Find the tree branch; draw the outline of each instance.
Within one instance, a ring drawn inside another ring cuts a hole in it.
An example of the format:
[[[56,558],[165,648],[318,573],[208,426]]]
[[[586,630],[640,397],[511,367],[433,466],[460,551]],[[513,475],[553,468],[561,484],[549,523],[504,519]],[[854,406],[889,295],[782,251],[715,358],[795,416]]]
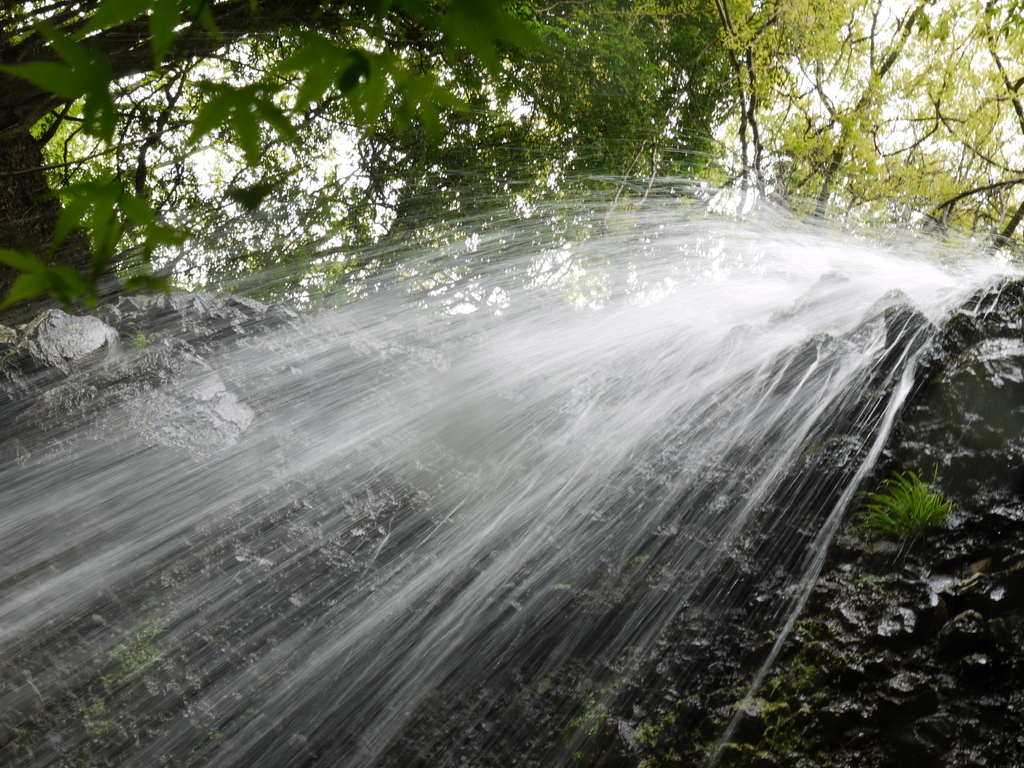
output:
[[[1019,177],[986,185],[968,190],[960,193],[956,195],[935,207],[933,217],[937,219],[939,218],[938,214],[945,209],[951,209],[956,203],[965,198],[973,195],[1008,187],[1014,186],[1020,184],[1024,184],[1024,177]]]

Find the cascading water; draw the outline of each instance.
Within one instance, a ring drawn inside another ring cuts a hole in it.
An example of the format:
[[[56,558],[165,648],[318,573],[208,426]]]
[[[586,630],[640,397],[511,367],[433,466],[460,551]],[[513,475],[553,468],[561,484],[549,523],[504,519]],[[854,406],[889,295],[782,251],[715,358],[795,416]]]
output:
[[[474,244],[474,259],[499,266],[456,279],[493,303],[469,315],[458,299],[441,312],[436,301],[403,289],[441,264],[409,258],[407,282],[251,341],[204,355],[235,395],[241,433],[231,445],[176,438],[160,417],[170,401],[159,386],[59,428],[0,470],[0,675],[5,764],[301,766],[565,764],[589,737],[612,722],[628,748],[632,712],[644,712],[646,696],[685,689],[689,681],[714,672],[719,657],[789,623],[857,484],[874,461],[909,386],[912,361],[949,309],[1000,271],[987,259],[942,268],[935,260],[825,238],[675,219],[663,210],[621,236],[612,234],[565,251],[515,253],[513,230]],[[10,442],[38,426],[23,416],[5,428]],[[136,356],[174,351],[173,342],[155,342]],[[201,390],[209,370],[185,378]]]

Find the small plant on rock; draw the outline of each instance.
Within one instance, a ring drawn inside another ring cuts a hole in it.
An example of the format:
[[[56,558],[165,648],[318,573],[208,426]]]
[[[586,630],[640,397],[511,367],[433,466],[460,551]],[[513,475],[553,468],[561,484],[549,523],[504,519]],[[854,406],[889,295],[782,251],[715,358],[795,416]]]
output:
[[[884,490],[876,493],[866,492],[860,494],[865,501],[857,516],[859,520],[858,527],[876,531],[884,535],[900,538],[918,534],[943,522],[951,509],[951,504],[941,492],[933,489],[932,484],[923,480],[911,470],[906,473],[893,472],[892,477],[883,481]]]
[[[124,334],[128,339],[131,345],[135,349],[142,349],[147,345],[148,341],[146,333],[142,329],[136,328],[135,330],[127,332]]]

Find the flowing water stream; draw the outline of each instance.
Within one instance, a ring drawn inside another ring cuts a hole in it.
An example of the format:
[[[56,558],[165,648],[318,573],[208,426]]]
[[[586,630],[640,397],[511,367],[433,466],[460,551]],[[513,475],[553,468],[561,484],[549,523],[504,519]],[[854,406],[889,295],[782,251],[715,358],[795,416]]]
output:
[[[664,212],[569,250],[515,253],[513,231],[472,242],[473,259],[493,266],[464,274],[448,293],[404,290],[439,264],[412,259],[407,282],[204,357],[233,394],[242,433],[229,445],[173,440],[155,418],[170,401],[159,389],[48,433],[49,446],[0,468],[0,676],[0,709],[10,765],[344,766],[565,764],[596,727],[612,721],[626,745],[652,691],[677,693],[714,669],[720,654],[791,623],[857,485],[870,469],[911,385],[913,360],[951,309],[1002,271],[988,258],[942,264],[929,246],[873,247],[860,241],[681,217]]]

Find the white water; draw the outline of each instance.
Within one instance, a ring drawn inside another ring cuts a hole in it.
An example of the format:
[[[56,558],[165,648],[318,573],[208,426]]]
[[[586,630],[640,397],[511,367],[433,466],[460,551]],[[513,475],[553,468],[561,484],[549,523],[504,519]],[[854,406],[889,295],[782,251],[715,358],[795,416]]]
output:
[[[907,302],[934,322],[1004,269],[982,259],[943,266],[930,253],[912,255],[824,237],[680,220],[664,212],[635,229],[562,253],[588,269],[575,284],[612,286],[602,309],[571,309],[566,298],[588,303],[564,284],[530,285],[541,255],[508,252],[509,232],[478,243],[472,257],[501,256],[500,265],[473,279],[473,295],[499,297],[503,310],[449,316],[399,290],[384,291],[209,361],[256,415],[235,446],[195,455],[160,446],[125,413],[108,414],[104,442],[55,433],[71,447],[0,469],[0,683],[0,716],[23,731],[13,765],[56,765],[72,753],[137,766],[204,764],[229,766],[458,764],[462,751],[497,744],[503,764],[541,754],[548,765],[569,762],[560,732],[535,734],[529,713],[554,712],[543,727],[565,729],[591,698],[614,709],[626,688],[650,677],[659,642],[673,632],[716,640],[732,621],[765,631],[785,624],[858,482],[875,458],[907,387],[896,386],[911,360],[903,348],[887,358],[884,308]],[[821,470],[818,453],[843,466]],[[700,662],[678,674],[701,675]],[[58,713],[38,726],[39,711]]]

